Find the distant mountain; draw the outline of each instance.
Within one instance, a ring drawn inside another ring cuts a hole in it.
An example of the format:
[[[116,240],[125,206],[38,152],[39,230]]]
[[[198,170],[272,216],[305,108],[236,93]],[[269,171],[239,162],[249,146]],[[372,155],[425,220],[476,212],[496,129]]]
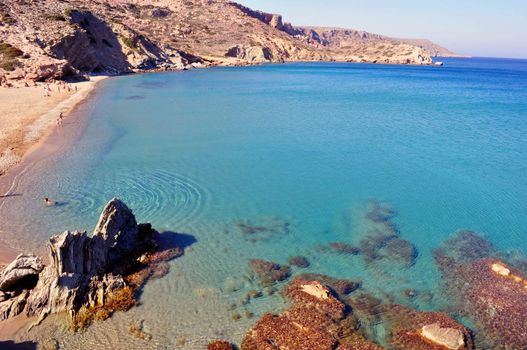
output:
[[[225,0],[94,0],[90,1],[72,0],[1,0],[0,5],[0,82],[19,83],[96,72],[119,74],[137,71],[182,69],[190,67],[216,65],[240,65],[270,62],[301,61],[341,61],[404,64],[431,64],[432,56],[444,49],[430,42],[395,39],[360,31],[342,29],[297,27],[283,22],[281,16],[253,10],[239,4]]]

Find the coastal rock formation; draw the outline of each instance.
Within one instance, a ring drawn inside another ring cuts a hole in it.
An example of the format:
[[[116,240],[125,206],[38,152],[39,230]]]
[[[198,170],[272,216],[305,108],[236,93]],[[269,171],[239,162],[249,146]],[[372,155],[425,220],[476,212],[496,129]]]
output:
[[[38,279],[38,275],[44,268],[42,261],[39,257],[31,254],[20,254],[13,262],[8,265],[0,275],[0,291],[5,292],[12,292],[23,289],[27,289],[26,286],[34,285]]]
[[[33,1],[3,0],[0,8],[0,85],[67,77],[82,78],[82,73],[88,72],[118,74],[148,70],[174,70],[206,65],[232,65],[290,61],[344,61],[404,64],[431,64],[431,55],[445,52],[430,42],[396,39],[370,33],[347,29],[295,27],[289,23],[284,22],[280,15],[256,11],[227,0],[181,0],[163,1],[141,0],[99,0],[87,2],[78,0],[61,1],[57,0]]]
[[[4,319],[24,313],[28,316],[38,316],[42,319],[50,313],[69,312],[74,322],[74,327],[82,327],[88,325],[93,318],[102,319],[108,317],[115,311],[128,309],[135,304],[134,290],[138,288],[150,277],[154,274],[156,265],[182,254],[180,249],[161,249],[158,243],[158,233],[148,224],[137,224],[134,215],[124,203],[117,199],[112,199],[106,206],[92,235],[88,236],[86,232],[70,231],[51,237],[48,244],[50,265],[44,267],[40,259],[31,255],[21,255],[5,269],[2,275],[2,291],[11,293],[0,304],[0,319]]]

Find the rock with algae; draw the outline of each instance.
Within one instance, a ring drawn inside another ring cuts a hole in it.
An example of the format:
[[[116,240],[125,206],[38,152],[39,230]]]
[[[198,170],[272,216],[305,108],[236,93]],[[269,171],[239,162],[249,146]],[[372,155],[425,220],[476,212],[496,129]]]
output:
[[[292,307],[279,315],[265,314],[246,335],[241,346],[242,350],[306,349],[317,350],[332,350],[339,346],[339,340],[350,331],[349,322],[346,305],[339,300],[328,287],[318,281],[305,279],[297,277],[285,287],[283,294],[294,303]],[[367,341],[363,339],[357,341],[365,346],[356,349],[377,349],[372,347],[366,347]]]
[[[406,350],[452,350],[473,349],[473,344],[471,332],[461,324],[451,318],[446,314],[438,312],[429,312],[417,311],[400,305],[388,304],[381,307],[381,316],[386,323],[390,331],[387,338],[387,342],[395,349]]]
[[[522,349],[527,348],[527,285],[527,276],[515,266],[521,266],[521,261],[514,259],[514,265],[499,258],[501,254],[495,250],[492,244],[483,237],[471,231],[463,230],[457,232],[440,247],[434,251],[435,260],[442,274],[444,291],[452,303],[452,307],[457,310],[462,310],[464,316],[472,321],[476,327],[475,340],[478,347],[497,349]]]

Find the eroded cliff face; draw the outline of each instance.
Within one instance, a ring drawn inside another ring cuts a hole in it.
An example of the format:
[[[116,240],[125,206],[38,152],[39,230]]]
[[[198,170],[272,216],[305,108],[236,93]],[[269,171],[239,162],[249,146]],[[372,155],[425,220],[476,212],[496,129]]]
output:
[[[169,70],[211,65],[238,65],[271,62],[298,61],[343,61],[376,62],[404,64],[430,64],[432,59],[426,49],[401,40],[388,38],[378,35],[350,30],[323,28],[300,28],[284,22],[281,16],[252,10],[227,0],[96,0],[88,2],[77,0],[4,0],[0,5],[0,83],[36,81],[67,76],[78,76],[82,73],[100,72],[120,74],[144,70]]]

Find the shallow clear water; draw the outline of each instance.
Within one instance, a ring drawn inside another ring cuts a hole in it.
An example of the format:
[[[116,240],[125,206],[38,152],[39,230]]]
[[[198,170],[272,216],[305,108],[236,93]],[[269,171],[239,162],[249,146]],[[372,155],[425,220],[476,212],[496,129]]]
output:
[[[175,348],[183,336],[187,342],[181,348],[201,348],[208,339],[221,337],[237,341],[263,311],[280,309],[284,305],[279,295],[260,298],[232,312],[229,307],[255,286],[247,278],[247,260],[257,257],[285,264],[291,255],[304,255],[312,262],[309,271],[362,281],[364,288],[386,300],[393,300],[422,309],[434,309],[443,304],[431,251],[457,230],[465,227],[482,233],[500,249],[527,253],[527,61],[488,59],[445,59],[445,67],[426,67],[328,63],[271,65],[241,68],[223,68],[119,77],[103,82],[89,113],[86,130],[71,148],[39,162],[18,179],[13,191],[22,195],[2,200],[0,207],[2,237],[16,244],[40,248],[51,234],[67,229],[92,229],[104,204],[114,196],[120,197],[133,209],[139,222],[150,221],[160,231],[175,231],[192,235],[195,240],[184,256],[172,262],[169,276],[148,284],[141,298],[142,306],[91,327],[87,333],[65,337],[65,346],[115,343],[131,348]],[[365,210],[372,199],[393,207],[401,237],[414,243],[419,253],[416,264],[409,268],[381,262],[368,263],[360,256],[330,254],[317,251],[316,246],[334,241],[356,243],[366,229]],[[277,227],[275,234],[249,239],[239,231],[238,222]],[[126,334],[130,320],[144,319],[145,328],[154,335],[148,345]],[[433,295],[432,299],[408,301],[402,293],[408,287]],[[59,207],[45,208],[40,199],[46,195],[63,203]],[[232,319],[233,313],[247,310],[256,313],[255,318]],[[236,283],[244,287],[235,293],[230,291]]]

